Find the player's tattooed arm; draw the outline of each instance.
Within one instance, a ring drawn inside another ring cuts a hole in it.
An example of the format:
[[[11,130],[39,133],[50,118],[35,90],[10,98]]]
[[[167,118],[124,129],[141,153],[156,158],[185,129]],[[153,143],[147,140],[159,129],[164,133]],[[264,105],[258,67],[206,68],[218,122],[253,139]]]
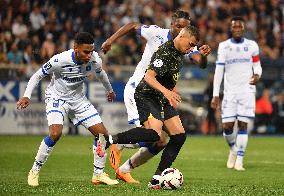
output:
[[[110,37],[102,44],[101,49],[104,53],[107,53],[110,49],[111,51],[111,45],[119,38],[132,31],[138,30],[141,26],[141,24],[136,22],[131,22],[123,26]]]

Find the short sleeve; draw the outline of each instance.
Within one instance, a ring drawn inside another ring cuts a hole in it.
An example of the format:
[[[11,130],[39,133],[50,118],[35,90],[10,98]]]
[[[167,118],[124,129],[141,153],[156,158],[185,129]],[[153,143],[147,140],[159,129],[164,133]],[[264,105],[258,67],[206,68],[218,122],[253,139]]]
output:
[[[139,29],[137,30],[139,35],[143,37],[147,40],[149,40],[161,30],[161,28],[155,25],[149,25],[151,26],[145,25],[141,25]]]
[[[157,56],[156,58],[152,59],[148,69],[150,69],[156,72],[157,76],[160,76],[161,77],[165,75],[165,74],[168,70],[167,62],[167,58],[162,56]]]
[[[58,69],[59,62],[58,55],[54,55],[52,58],[41,67],[42,73],[45,75],[49,75],[56,71],[56,69]]]
[[[218,47],[217,58],[216,65],[223,66],[225,65],[225,56],[226,58],[225,52],[223,47],[224,47],[222,43],[220,43]]]

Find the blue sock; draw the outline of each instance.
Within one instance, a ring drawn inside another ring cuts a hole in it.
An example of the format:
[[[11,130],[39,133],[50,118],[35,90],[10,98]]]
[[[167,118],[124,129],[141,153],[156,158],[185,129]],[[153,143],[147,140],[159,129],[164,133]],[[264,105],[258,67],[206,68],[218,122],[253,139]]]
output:
[[[50,136],[46,136],[44,139],[45,144],[49,147],[52,147],[57,143],[51,139]]]

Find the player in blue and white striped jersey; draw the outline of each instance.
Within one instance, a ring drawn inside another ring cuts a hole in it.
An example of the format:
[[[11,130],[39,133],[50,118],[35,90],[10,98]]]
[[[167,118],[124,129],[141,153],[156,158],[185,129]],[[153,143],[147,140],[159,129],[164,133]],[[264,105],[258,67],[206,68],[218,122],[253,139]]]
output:
[[[144,76],[150,62],[151,58],[154,53],[161,45],[170,40],[175,38],[184,27],[190,24],[190,18],[187,12],[178,10],[174,13],[172,17],[171,29],[166,29],[153,25],[149,26],[134,22],[125,25],[104,42],[101,49],[106,53],[111,49],[111,45],[120,37],[132,31],[136,31],[138,35],[142,36],[147,41],[141,60],[138,64],[133,75],[126,84],[124,92],[124,100],[128,115],[128,124],[134,124],[138,127],[141,126],[137,109],[134,97],[134,93],[137,86]],[[116,171],[117,177],[129,183],[139,183],[131,177],[130,173],[132,169],[141,165],[157,154],[163,149],[167,142],[167,138],[166,133],[162,132],[161,140],[156,144],[145,147],[138,145],[141,147],[138,152],[129,159],[118,169],[120,158],[120,151],[125,147],[137,147],[137,145],[113,145],[111,147],[110,163]],[[202,45],[198,51],[196,46],[193,51],[185,55],[185,58],[188,58],[204,69],[207,65],[207,60],[206,56],[210,53],[211,49],[208,45]]]
[[[31,93],[41,79],[49,75],[52,77],[51,81],[46,90],[45,98],[47,119],[49,128],[49,135],[44,138],[40,145],[33,165],[28,176],[28,184],[31,186],[38,186],[39,171],[47,160],[56,143],[60,139],[62,132],[64,118],[69,117],[76,126],[81,125],[85,126],[93,135],[97,135],[98,133],[107,134],[107,131],[103,124],[98,112],[86,97],[83,91],[84,82],[89,74],[95,72],[107,91],[108,100],[111,101],[116,97],[106,73],[102,68],[102,61],[97,52],[94,51],[93,37],[90,33],[81,32],[76,35],[75,40],[74,48],[56,55],[55,55],[36,72],[30,79],[23,97],[17,103],[17,109],[25,109],[30,103]],[[93,147],[94,153],[94,174],[92,180],[93,184],[102,183],[113,185],[119,181],[110,179],[107,174],[103,173],[104,165],[105,161],[100,161],[101,164],[96,163],[98,159],[106,160],[106,155],[101,143]]]

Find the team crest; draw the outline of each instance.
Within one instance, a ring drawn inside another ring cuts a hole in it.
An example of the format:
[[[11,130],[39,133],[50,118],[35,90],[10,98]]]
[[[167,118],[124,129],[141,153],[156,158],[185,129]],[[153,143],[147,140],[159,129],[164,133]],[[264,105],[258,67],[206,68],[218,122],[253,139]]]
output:
[[[163,61],[160,59],[156,59],[153,63],[154,67],[159,67],[163,66]]]
[[[244,47],[244,51],[248,51],[248,47]]]

